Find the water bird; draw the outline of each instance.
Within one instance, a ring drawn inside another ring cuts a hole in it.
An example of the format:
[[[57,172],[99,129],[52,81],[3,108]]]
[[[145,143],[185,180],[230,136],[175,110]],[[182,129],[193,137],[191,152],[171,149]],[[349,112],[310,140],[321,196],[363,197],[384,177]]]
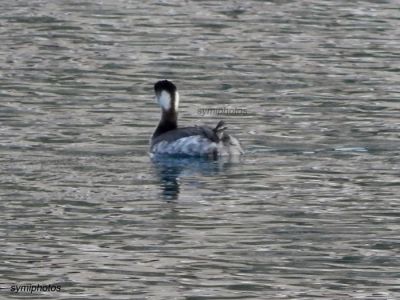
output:
[[[179,94],[176,87],[171,81],[166,80],[162,80],[155,83],[154,88],[156,100],[161,108],[161,118],[150,140],[150,154],[153,155],[195,156],[206,157],[216,159],[222,156],[238,156],[244,153],[239,141],[234,137],[226,132],[227,128],[224,121],[219,121],[214,128],[207,126],[178,127],[178,118]]]

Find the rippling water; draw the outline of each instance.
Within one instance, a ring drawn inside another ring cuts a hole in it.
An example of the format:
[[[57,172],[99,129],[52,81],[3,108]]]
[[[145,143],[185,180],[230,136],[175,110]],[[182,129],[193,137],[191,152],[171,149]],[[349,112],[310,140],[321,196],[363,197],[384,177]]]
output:
[[[1,298],[32,299],[400,299],[399,223],[400,165],[399,153],[400,103],[400,19],[398,1],[168,1],[61,1],[39,0],[25,1],[3,0],[0,4],[0,178]],[[242,143],[247,153],[241,161],[164,160],[151,162],[147,154],[148,140],[159,118],[159,110],[154,101],[152,86],[160,78],[168,78],[176,83],[181,92],[180,124],[216,124],[222,117]],[[57,292],[11,293],[11,285],[58,284],[62,290]],[[201,115],[200,110],[209,108],[243,109],[247,113],[240,116]]]

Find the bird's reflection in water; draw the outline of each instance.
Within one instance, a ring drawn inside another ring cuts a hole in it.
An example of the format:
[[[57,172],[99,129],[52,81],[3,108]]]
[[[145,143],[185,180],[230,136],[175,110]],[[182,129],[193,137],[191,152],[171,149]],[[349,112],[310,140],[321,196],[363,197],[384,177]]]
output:
[[[162,195],[165,200],[176,200],[179,198],[180,188],[180,184],[179,180],[181,175],[191,176],[197,174],[204,176],[214,176],[225,170],[235,162],[231,159],[227,159],[212,160],[204,158],[192,157],[169,157],[157,156],[151,158],[153,164],[159,177],[162,190]]]

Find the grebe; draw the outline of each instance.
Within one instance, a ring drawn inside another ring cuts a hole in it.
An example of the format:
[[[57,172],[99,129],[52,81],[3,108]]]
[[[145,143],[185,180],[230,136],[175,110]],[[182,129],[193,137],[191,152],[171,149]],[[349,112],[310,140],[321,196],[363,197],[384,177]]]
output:
[[[179,94],[175,85],[171,82],[167,80],[157,81],[154,87],[156,99],[161,108],[161,119],[150,141],[150,152],[153,156],[162,154],[171,155],[204,156],[216,159],[220,156],[228,155],[233,156],[244,154],[238,140],[224,131],[227,129],[224,122],[220,120],[215,128],[204,126],[198,126],[178,128],[177,120],[179,101]]]

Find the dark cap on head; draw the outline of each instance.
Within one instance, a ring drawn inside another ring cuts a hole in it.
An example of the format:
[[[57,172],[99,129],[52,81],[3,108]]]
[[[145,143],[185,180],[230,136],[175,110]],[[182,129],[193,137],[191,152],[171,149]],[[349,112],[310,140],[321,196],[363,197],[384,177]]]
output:
[[[154,89],[156,93],[160,93],[164,90],[168,92],[173,96],[177,89],[175,85],[171,82],[167,80],[160,80],[162,81],[158,81],[154,86]]]

